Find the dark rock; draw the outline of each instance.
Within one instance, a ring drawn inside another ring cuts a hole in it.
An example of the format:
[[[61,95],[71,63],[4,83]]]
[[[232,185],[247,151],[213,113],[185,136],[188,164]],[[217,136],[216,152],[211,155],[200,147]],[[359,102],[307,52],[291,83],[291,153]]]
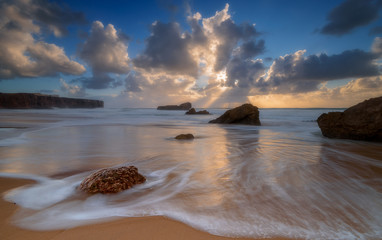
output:
[[[215,123],[232,124],[236,124],[257,125],[261,125],[261,123],[259,119],[259,111],[257,107],[250,104],[243,104],[242,106],[231,109],[227,111],[221,116],[214,120],[212,120],[208,123]]]
[[[382,97],[370,99],[349,108],[343,112],[331,112],[322,114],[317,120],[319,126],[323,135],[330,138],[350,139],[357,140],[378,141],[382,141]]]
[[[0,108],[15,109],[38,109],[61,108],[102,108],[104,105],[103,101],[96,100],[82,99],[66,98],[53,95],[49,95],[26,93],[0,93]]]
[[[196,115],[200,115],[198,114],[203,115],[204,113],[204,115],[208,114],[206,115],[210,114],[207,110],[197,111],[193,108],[192,108],[187,112],[186,113],[186,114],[191,115],[195,114]]]
[[[183,103],[179,105],[171,105],[159,106],[158,105],[157,110],[189,110],[192,106],[192,104],[188,102],[184,103]]]
[[[83,180],[80,185],[79,189],[88,193],[116,193],[128,189],[132,187],[136,184],[140,184],[146,181],[145,177],[138,173],[138,169],[132,165],[128,167],[110,168],[106,169],[102,169],[90,175]]]
[[[189,140],[194,139],[194,136],[191,134],[181,134],[177,136],[176,135],[175,139],[180,140]]]

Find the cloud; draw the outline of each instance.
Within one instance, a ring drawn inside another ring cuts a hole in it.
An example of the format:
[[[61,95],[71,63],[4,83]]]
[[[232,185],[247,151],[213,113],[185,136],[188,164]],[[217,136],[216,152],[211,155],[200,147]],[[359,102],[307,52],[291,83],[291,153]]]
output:
[[[163,23],[156,21],[151,26],[151,36],[146,39],[146,48],[143,53],[137,56],[133,61],[136,67],[146,70],[146,71],[159,70],[167,71],[173,74],[183,75],[187,75],[195,77],[198,75],[198,66],[196,61],[192,57],[189,51],[191,40],[190,35],[186,33],[182,34],[179,24],[175,22],[167,23]]]
[[[245,88],[252,87],[256,85],[256,83],[261,76],[265,74],[266,68],[261,60],[252,60],[248,59],[244,60],[240,58],[234,58],[227,64],[227,80],[225,83],[226,86],[233,87],[238,86],[236,87]]]
[[[327,81],[334,80],[357,77],[367,77],[380,75],[379,68],[375,61],[380,56],[372,52],[367,52],[357,49],[355,50],[349,50],[341,53],[328,56],[327,54],[323,53],[317,55],[303,56],[305,52],[303,49],[292,54],[286,55],[275,60],[268,71],[268,75],[266,79],[263,83],[267,87],[269,91],[282,93],[291,92],[304,92],[317,90],[317,87],[322,83]]]
[[[69,97],[82,97],[86,96],[85,89],[82,88],[77,85],[71,85],[67,83],[64,79],[60,78],[61,89],[60,87],[61,92],[62,92]]]
[[[376,37],[374,40],[373,44],[372,45],[371,52],[375,54],[379,57],[382,57],[382,37]]]
[[[127,50],[127,42],[128,38],[126,35],[117,32],[113,25],[109,24],[105,27],[100,21],[95,21],[92,25],[90,33],[85,41],[79,48],[78,53],[79,57],[85,61],[92,69],[92,77],[84,77],[76,79],[73,81],[81,82],[85,88],[96,89],[101,89],[119,86],[122,84],[117,78],[113,78],[110,74],[126,74],[130,71],[129,62],[130,61]]]
[[[42,33],[42,29],[46,28],[54,32],[55,36],[60,36],[64,34],[68,25],[74,23],[82,23],[82,14],[73,12],[67,9],[60,8],[58,5],[44,1],[20,0],[14,1],[4,1],[0,3],[0,63],[0,79],[12,79],[18,77],[28,77],[55,76],[60,73],[67,74],[79,75],[85,72],[85,68],[79,63],[68,58],[65,53],[64,49],[54,44],[50,44],[43,41],[37,41],[35,37]],[[56,16],[49,18],[55,12]],[[67,16],[63,13],[67,12]]]
[[[379,17],[378,13],[379,9],[382,5],[382,1],[378,0],[346,0],[341,4],[333,9],[327,16],[328,23],[319,31],[323,34],[340,36],[349,33],[353,30],[358,27],[367,25],[372,22],[378,19]]]
[[[370,28],[369,35],[375,35],[382,34],[382,26],[375,26],[377,27],[373,27],[371,30]]]

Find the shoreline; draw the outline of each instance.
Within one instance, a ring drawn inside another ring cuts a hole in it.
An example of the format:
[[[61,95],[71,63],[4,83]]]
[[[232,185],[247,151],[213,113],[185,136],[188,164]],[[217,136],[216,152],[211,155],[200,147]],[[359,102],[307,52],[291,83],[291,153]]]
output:
[[[47,231],[37,231],[22,229],[11,224],[11,217],[18,208],[17,204],[5,201],[3,198],[4,193],[9,190],[18,187],[34,182],[31,180],[0,177],[0,190],[1,194],[0,207],[0,231],[2,240],[15,240],[28,239],[32,240],[47,239],[61,240],[62,239],[79,239],[83,240],[106,239],[114,239],[112,240],[125,239],[147,240],[151,239],[166,240],[196,240],[200,239],[223,240],[249,240],[254,238],[232,238],[213,235],[193,228],[183,223],[161,216],[145,217],[123,218],[108,222],[92,224],[68,229]],[[267,238],[265,239],[282,240],[288,238]]]

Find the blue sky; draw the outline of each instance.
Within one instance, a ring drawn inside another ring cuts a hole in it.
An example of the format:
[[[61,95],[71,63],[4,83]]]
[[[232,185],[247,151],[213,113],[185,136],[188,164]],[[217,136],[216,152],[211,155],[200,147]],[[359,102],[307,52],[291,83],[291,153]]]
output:
[[[261,107],[346,107],[368,98],[382,95],[381,63],[382,51],[382,0],[284,1],[280,0],[224,1],[178,1],[166,0],[144,1],[97,1],[1,0],[0,8],[0,92],[39,92],[70,97],[97,98],[105,100],[105,106],[147,107],[191,101],[198,107],[229,107],[245,102],[250,102]]]

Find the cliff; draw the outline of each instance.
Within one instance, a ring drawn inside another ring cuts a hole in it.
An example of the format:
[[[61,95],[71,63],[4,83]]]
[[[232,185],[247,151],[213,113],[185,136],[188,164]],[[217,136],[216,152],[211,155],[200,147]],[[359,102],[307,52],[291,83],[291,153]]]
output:
[[[103,101],[97,100],[67,98],[56,96],[39,94],[27,93],[0,93],[0,108],[15,109],[38,109],[61,108],[102,108],[104,105]]]

